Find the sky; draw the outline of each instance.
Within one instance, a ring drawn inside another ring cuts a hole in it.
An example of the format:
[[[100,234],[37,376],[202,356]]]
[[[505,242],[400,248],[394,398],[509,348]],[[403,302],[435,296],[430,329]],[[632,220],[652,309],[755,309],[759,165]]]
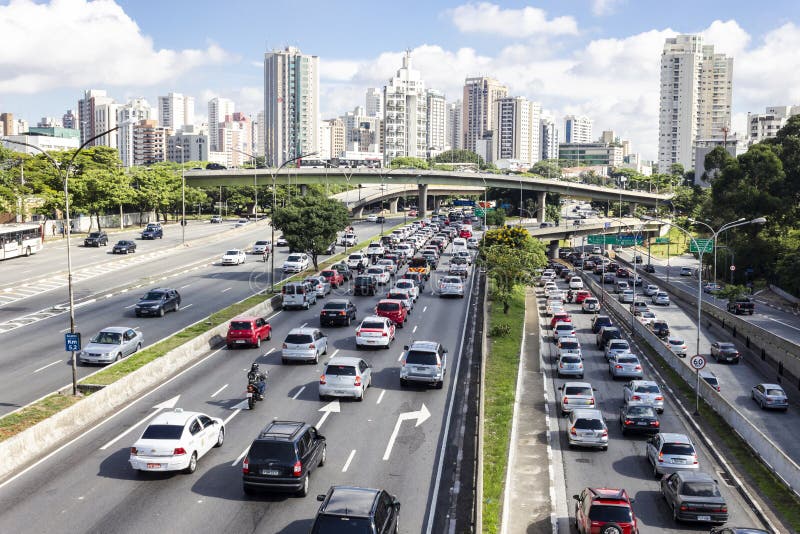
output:
[[[800,4],[797,0],[766,0],[757,3],[740,0],[566,0],[485,2],[420,0],[398,2],[349,0],[292,2],[267,0],[38,0],[0,0],[0,112],[10,112],[34,125],[42,116],[62,116],[66,109],[75,109],[84,89],[104,89],[119,102],[143,96],[155,107],[158,96],[173,91],[196,97],[196,115],[207,116],[207,101],[216,95],[233,99],[237,110],[254,114],[263,108],[263,53],[291,45],[320,58],[320,118],[333,118],[363,103],[367,87],[383,87],[400,65],[403,52],[410,49],[414,68],[419,69],[427,87],[444,91],[449,101],[460,99],[464,78],[481,74],[493,77],[509,86],[511,96],[524,96],[537,102],[561,124],[565,114],[584,114],[593,119],[595,137],[608,128],[632,142],[632,150],[654,160],[657,152],[660,55],[665,39],[681,33],[701,33],[706,43],[734,57],[733,130],[744,134],[747,112],[763,112],[766,106],[800,104]]]

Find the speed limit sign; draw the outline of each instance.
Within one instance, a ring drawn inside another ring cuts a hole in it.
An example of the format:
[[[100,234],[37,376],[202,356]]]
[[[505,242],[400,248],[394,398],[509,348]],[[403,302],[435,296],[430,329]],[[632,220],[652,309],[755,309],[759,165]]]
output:
[[[690,359],[690,363],[693,368],[697,370],[700,370],[704,368],[706,364],[705,358],[699,355],[695,355]]]

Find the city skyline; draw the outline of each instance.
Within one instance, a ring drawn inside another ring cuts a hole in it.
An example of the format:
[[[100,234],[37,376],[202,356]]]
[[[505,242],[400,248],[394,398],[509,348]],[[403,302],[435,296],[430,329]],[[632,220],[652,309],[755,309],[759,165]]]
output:
[[[548,0],[534,5],[450,2],[437,3],[431,23],[402,25],[405,30],[377,31],[367,23],[379,18],[384,8],[371,11],[366,3],[355,2],[341,9],[314,2],[313,16],[293,12],[286,6],[268,6],[246,0],[212,20],[202,5],[179,2],[156,9],[150,2],[64,0],[38,4],[28,1],[0,2],[0,30],[9,45],[25,30],[26,46],[7,46],[0,51],[0,60],[7,66],[0,78],[1,109],[34,124],[43,116],[60,116],[68,109],[74,109],[85,89],[103,89],[119,103],[141,96],[154,105],[159,97],[175,91],[196,98],[198,119],[205,114],[205,103],[215,96],[233,100],[240,111],[253,116],[263,108],[263,53],[292,44],[320,58],[320,119],[332,119],[363,103],[367,87],[383,88],[408,49],[427,86],[444,92],[448,102],[459,100],[465,77],[489,76],[509,86],[509,94],[540,102],[544,111],[557,118],[570,114],[591,116],[596,130],[613,129],[647,159],[657,158],[658,134],[659,64],[664,40],[680,33],[696,33],[734,59],[732,130],[744,137],[747,113],[755,113],[767,107],[800,104],[798,59],[792,53],[800,39],[800,29],[795,23],[800,7],[790,2],[778,2],[770,13],[761,13],[752,6],[725,6],[726,20],[717,20],[714,4],[699,6],[679,1],[668,6],[642,7],[631,1],[587,0],[566,7]],[[355,39],[326,39],[323,21],[335,13],[338,18],[357,15],[368,27]],[[76,29],[95,23],[90,36],[77,36]],[[304,31],[290,22],[304,20]],[[233,23],[238,25],[233,39],[229,30]],[[69,46],[58,40],[69,36]],[[363,38],[377,33],[378,39]]]

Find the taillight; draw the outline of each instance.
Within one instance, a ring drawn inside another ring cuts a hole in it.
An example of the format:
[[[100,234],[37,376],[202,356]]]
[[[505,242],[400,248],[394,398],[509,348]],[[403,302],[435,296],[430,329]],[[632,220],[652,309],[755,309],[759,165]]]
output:
[[[577,434],[575,427],[571,427],[570,430],[570,434],[574,436],[578,435]]]
[[[636,365],[638,366],[635,366],[635,370],[642,370],[642,367],[640,365]]]
[[[651,421],[651,426],[659,427],[660,426],[660,422],[656,420],[657,421]]]
[[[302,462],[298,460],[294,465],[293,468],[293,476],[298,477],[302,476]]]
[[[633,395],[631,400],[637,401],[641,400],[641,397],[637,395]],[[655,399],[658,400],[658,399],[659,398]]]
[[[664,400],[663,396],[656,396],[655,399],[657,401],[662,401]]]
[[[343,312],[339,312],[339,315],[343,316],[346,315],[346,312],[342,311]]]
[[[138,451],[136,447],[131,447],[130,450],[131,455],[137,455],[138,453]]]
[[[699,463],[698,459],[697,454],[693,454],[694,458],[693,464],[697,464]]]
[[[622,366],[618,364],[614,366],[616,367],[614,368],[618,369],[622,369]]]
[[[635,422],[634,421],[627,419],[624,422],[625,425],[631,425]]]
[[[361,334],[361,333],[360,329],[357,329],[356,332],[356,336],[360,336]]]
[[[242,470],[244,474],[248,474],[249,472],[249,457],[245,457],[243,461],[242,468]]]
[[[658,459],[659,463],[663,463],[664,461],[663,457],[663,453],[661,452],[659,452]]]
[[[681,505],[680,508],[681,511],[686,511],[690,508],[686,505]]]
[[[606,429],[604,429],[602,435],[602,437],[607,437],[608,435],[608,430]]]
[[[360,376],[356,376],[354,382],[354,386],[361,386],[361,378]]]
[[[382,331],[382,337],[388,337],[388,333],[384,331],[383,333]]]
[[[324,374],[320,376],[319,383],[324,385],[325,383],[326,385],[326,377]]]
[[[568,404],[568,398],[566,397],[564,397],[562,403],[564,404]]]
[[[180,447],[176,448],[175,448],[173,452],[173,455],[184,455],[186,454],[186,450],[184,448]]]
[[[308,348],[311,349],[315,349],[315,344],[311,343]]]
[[[282,346],[283,350],[284,349],[288,348],[286,343],[283,343]]]

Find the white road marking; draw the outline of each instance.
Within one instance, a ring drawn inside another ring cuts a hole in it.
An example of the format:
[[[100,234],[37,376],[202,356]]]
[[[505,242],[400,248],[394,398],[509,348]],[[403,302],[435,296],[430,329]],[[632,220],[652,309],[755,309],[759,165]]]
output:
[[[210,397],[213,398],[226,388],[227,388],[229,384],[225,384],[212,394],[211,395]]]
[[[77,308],[96,302],[97,299],[96,298],[94,299],[90,299],[88,300],[74,305],[73,308]]]
[[[241,409],[237,409],[223,421],[223,425],[226,426],[229,422],[234,417],[239,413],[240,413]]]
[[[100,450],[106,450],[119,440],[135,429],[137,427],[166,409],[171,409],[175,407],[181,395],[179,395],[154,406],[152,412],[129,427],[124,431],[101,447]]]
[[[300,327],[300,328],[304,328],[306,327],[308,323],[303,323]]]
[[[232,289],[232,287],[230,287],[223,289],[221,292],[223,293],[228,291]]]
[[[67,329],[64,329],[58,332],[61,333],[65,333],[70,331],[70,328],[65,328]]]
[[[330,359],[334,358],[339,351],[341,349],[336,349],[329,357]]]
[[[61,363],[61,359],[57,361],[53,362],[37,369],[33,371],[33,373],[37,373],[47,368],[57,364]]]
[[[192,284],[190,283],[179,287],[179,289],[183,289],[189,286],[190,285]],[[184,272],[186,272],[185,270]]]
[[[275,351],[276,350],[273,346],[273,348],[271,348],[263,355],[266,356]]]
[[[303,391],[305,390],[305,386],[302,386],[291,399],[296,400]]]
[[[423,403],[421,408],[419,411],[400,413],[393,431],[387,444],[383,458],[384,462],[388,460],[390,456],[399,431],[403,421],[408,420],[416,420],[416,424],[413,426],[417,427],[432,416]]]
[[[192,305],[193,307],[193,303],[189,303],[191,304],[184,305],[183,304],[182,309],[186,309],[191,307]]]
[[[136,306],[136,304],[131,304],[133,305],[126,306],[125,309],[130,309]]]
[[[402,359],[404,352],[401,352],[398,358],[398,362],[399,361]]]
[[[800,331],[800,328],[794,326],[779,320],[775,319],[771,317],[767,316],[768,319],[793,329]]]
[[[423,313],[427,310],[427,306],[425,306],[422,311]]]
[[[355,455],[356,451],[354,448],[349,455],[342,469],[342,472],[347,472],[348,469]]]
[[[380,404],[386,392],[386,390],[382,390],[382,391],[379,396],[377,400],[376,404]]]
[[[412,333],[415,333],[416,332],[418,327],[415,325],[412,331]]]
[[[239,462],[244,458],[249,451],[249,445],[236,459],[231,465],[232,467],[236,467]]]

